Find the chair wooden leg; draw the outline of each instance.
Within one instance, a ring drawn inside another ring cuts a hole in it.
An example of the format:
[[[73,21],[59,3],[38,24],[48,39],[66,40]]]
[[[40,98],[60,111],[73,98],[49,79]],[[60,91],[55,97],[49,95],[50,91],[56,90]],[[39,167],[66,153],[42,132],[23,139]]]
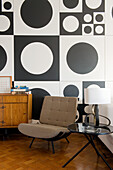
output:
[[[35,139],[35,138],[34,136],[29,146],[30,149],[32,145]]]
[[[67,137],[65,137],[66,140],[69,144],[69,141]]]
[[[52,146],[53,154],[55,153],[53,141],[51,141]]]

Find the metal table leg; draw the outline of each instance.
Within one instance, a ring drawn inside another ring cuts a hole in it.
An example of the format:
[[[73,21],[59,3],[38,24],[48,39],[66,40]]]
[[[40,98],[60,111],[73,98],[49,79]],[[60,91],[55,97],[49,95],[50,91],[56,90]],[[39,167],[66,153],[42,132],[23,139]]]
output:
[[[62,166],[63,168],[73,160],[79,153],[87,147],[90,143],[90,140],[86,145],[79,150],[74,156],[70,159]]]
[[[101,157],[106,164],[110,169],[111,170],[113,170],[108,163],[104,158],[99,152],[96,147],[93,140],[96,139],[91,136],[93,135],[86,135],[85,133],[85,136],[88,140],[89,142],[83,147],[71,158],[62,166],[63,168],[73,160],[76,156],[90,144],[91,144],[95,151],[96,151],[97,155]],[[88,136],[89,136],[89,137],[88,138]]]

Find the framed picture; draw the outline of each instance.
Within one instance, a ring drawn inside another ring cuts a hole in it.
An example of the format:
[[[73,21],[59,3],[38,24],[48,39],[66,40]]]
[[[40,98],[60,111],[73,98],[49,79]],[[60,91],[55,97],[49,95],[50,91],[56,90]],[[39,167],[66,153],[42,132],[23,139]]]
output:
[[[0,76],[0,93],[11,93],[12,81],[12,76]]]

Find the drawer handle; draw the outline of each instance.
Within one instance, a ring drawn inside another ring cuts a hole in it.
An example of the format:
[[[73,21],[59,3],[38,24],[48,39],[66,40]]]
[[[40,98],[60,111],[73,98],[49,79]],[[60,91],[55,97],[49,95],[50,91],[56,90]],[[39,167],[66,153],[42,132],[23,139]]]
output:
[[[1,107],[0,108],[1,109],[3,109],[7,107],[3,106]]]

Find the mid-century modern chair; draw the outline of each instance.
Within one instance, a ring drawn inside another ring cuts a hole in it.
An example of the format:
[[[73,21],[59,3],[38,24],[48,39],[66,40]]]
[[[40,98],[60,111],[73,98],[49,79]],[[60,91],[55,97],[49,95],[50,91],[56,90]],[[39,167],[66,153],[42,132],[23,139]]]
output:
[[[31,147],[32,144],[35,138],[38,138],[43,139],[49,141],[51,141],[53,152],[54,153],[55,153],[53,141],[60,140],[58,139],[64,138],[69,142],[67,138],[70,134],[69,129],[68,131],[67,126],[75,122],[77,110],[77,103],[78,99],[75,97],[60,97],[46,96],[44,99],[41,112],[39,123],[33,124],[35,123],[23,123],[19,124],[18,128],[21,133],[23,133],[23,134],[33,138],[31,143],[29,147]]]

